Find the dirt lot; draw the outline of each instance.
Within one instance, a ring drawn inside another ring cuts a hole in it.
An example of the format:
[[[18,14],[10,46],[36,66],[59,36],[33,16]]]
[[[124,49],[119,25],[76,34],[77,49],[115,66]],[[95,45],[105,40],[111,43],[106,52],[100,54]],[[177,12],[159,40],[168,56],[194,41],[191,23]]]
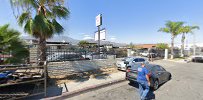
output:
[[[62,75],[54,76],[50,76],[51,79],[57,83],[55,84],[60,84],[69,82],[74,81],[80,80],[82,79],[97,78],[95,77],[107,76],[111,73],[115,73],[119,71],[117,69],[114,65],[113,67],[103,67],[99,69],[95,70],[88,71],[84,72],[76,73],[68,75]]]

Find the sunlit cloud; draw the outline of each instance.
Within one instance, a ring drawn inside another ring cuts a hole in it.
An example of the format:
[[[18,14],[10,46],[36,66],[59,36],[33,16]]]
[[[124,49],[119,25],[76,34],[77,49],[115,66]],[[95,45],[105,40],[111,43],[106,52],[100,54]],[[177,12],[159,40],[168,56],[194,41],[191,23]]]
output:
[[[94,39],[94,38],[87,34],[84,34],[83,37],[84,40],[90,39]]]

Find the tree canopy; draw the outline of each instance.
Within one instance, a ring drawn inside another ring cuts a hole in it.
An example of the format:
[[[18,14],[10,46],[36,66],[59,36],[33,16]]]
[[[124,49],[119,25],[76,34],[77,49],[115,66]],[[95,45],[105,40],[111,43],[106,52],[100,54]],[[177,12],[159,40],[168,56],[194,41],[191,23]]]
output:
[[[171,59],[173,59],[174,55],[174,50],[173,52],[174,46],[174,41],[175,37],[181,33],[180,29],[181,29],[184,23],[185,22],[177,21],[167,21],[165,25],[166,26],[161,28],[157,31],[161,32],[170,33],[171,35]]]
[[[84,48],[88,46],[89,44],[89,42],[84,40],[83,40],[79,42],[78,45],[79,46]]]
[[[22,27],[23,27],[25,32],[32,35],[33,36],[38,39],[39,39],[39,57],[40,61],[45,61],[46,59],[46,39],[48,39],[52,37],[56,34],[60,34],[63,33],[64,29],[60,23],[56,20],[62,19],[66,19],[68,18],[70,13],[68,9],[65,7],[64,6],[64,0],[10,0],[10,3],[13,10],[13,12],[18,21],[18,24]]]
[[[164,50],[165,49],[169,49],[169,48],[168,44],[164,43],[158,43],[157,45],[156,43],[156,48],[159,49]]]
[[[17,64],[25,62],[25,58],[26,60],[29,55],[29,52],[27,48],[26,47],[24,42],[20,40],[19,35],[20,37],[20,33],[17,31],[9,28],[9,25],[7,24],[8,25],[0,26],[0,37],[1,41],[0,42],[0,48],[2,48],[1,51],[1,55],[8,55],[11,57],[5,58],[7,59],[3,62],[6,63],[13,64]]]

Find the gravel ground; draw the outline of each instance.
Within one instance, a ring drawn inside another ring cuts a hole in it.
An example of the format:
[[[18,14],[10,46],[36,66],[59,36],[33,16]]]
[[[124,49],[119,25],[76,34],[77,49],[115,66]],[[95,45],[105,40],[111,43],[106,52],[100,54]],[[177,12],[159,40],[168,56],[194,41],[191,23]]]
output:
[[[178,63],[169,61],[159,60],[161,61],[157,61],[153,62],[153,63],[161,65],[168,71],[172,73],[172,79],[164,84],[157,90],[153,92],[153,91],[150,92],[150,96],[148,96],[152,99],[161,100],[203,100],[203,64],[201,63]],[[139,100],[138,91],[138,90],[135,85],[132,86],[128,84],[128,82],[127,81],[114,85],[110,86],[94,91],[93,91],[86,93],[70,98],[67,99],[69,100],[118,100]]]

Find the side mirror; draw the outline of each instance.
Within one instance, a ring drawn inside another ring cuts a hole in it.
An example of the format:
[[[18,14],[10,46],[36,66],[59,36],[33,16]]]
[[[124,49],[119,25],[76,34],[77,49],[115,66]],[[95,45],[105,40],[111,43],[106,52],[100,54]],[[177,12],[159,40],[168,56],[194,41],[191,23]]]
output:
[[[129,64],[129,62],[127,61],[125,61],[124,64]]]

